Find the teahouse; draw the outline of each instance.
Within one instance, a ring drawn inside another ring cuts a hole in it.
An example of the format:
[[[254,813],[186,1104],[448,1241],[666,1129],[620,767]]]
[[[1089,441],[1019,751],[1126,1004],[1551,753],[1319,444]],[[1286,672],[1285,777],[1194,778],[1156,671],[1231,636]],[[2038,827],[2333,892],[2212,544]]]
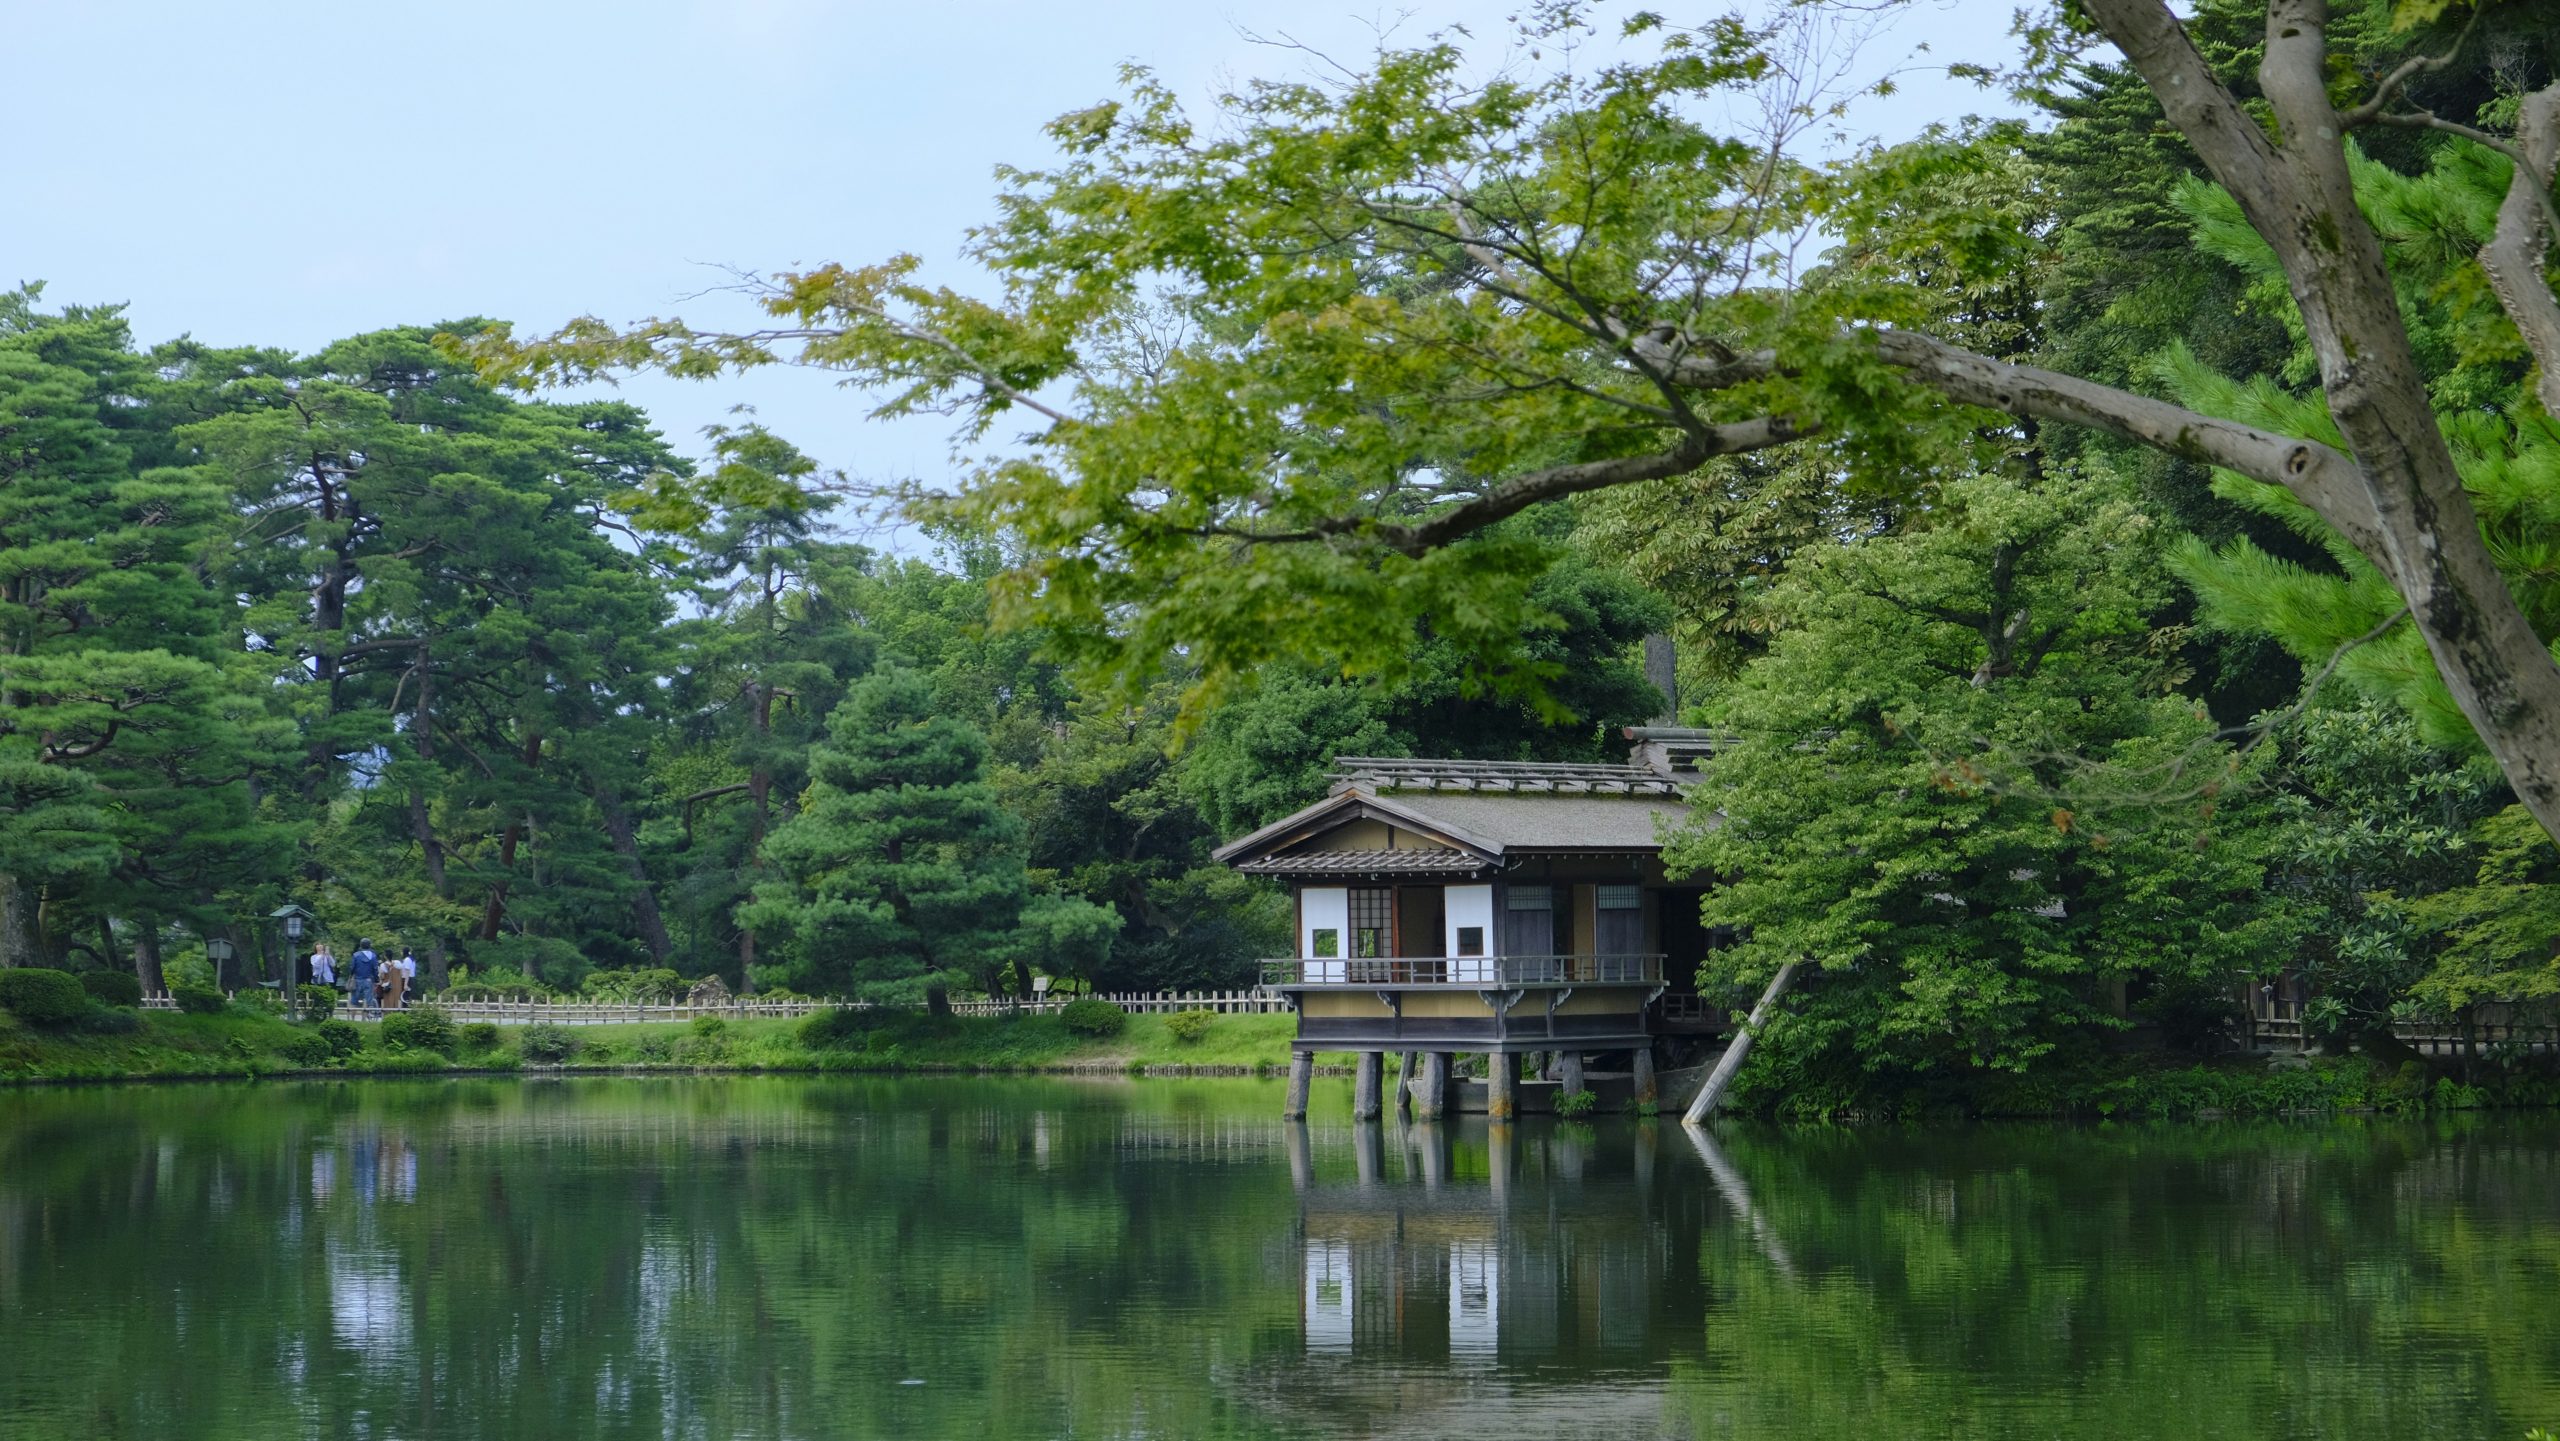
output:
[[[1220,848],[1216,858],[1242,871],[1286,880],[1296,900],[1296,956],[1265,963],[1264,982],[1289,996],[1298,1014],[1288,1112],[1303,1116],[1314,1051],[1352,1051],[1360,1057],[1355,1115],[1378,1114],[1384,1052],[1402,1052],[1417,1116],[1438,1115],[1447,1102],[1452,1055],[1488,1056],[1486,1108],[1498,1117],[1514,1112],[1519,1056],[1547,1056],[1566,1092],[1583,1089],[1586,1061],[1623,1059],[1638,1098],[1652,1099],[1656,1039],[1696,1018],[1694,975],[1712,940],[1698,919],[1699,886],[1667,880],[1660,861],[1663,837],[1688,817],[1678,782],[1714,745],[1705,731],[1646,726],[1626,731],[1635,751],[1628,765],[1340,757],[1328,798]]]

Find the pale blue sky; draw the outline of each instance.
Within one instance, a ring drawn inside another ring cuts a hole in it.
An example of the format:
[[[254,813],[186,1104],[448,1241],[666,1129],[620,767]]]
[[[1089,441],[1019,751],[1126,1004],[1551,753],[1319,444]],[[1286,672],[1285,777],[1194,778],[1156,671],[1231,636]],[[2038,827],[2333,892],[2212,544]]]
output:
[[[371,328],[487,314],[542,330],[582,312],[620,321],[680,311],[698,323],[752,323],[732,298],[680,299],[719,280],[709,262],[763,269],[914,251],[962,283],[961,231],[989,214],[995,164],[1045,162],[1044,121],[1112,94],[1122,61],[1146,62],[1202,104],[1240,76],[1298,72],[1307,62],[1245,38],[1281,32],[1356,57],[1385,21],[1407,38],[1463,22],[1495,56],[1521,0],[1413,0],[1386,10],[1277,0],[881,3],[877,0],[619,0],[443,0],[423,5],[13,0],[0,127],[16,139],[0,219],[0,283],[44,279],[50,302],[124,301],[145,344],[176,335],[307,349]],[[948,435],[938,423],[865,424],[862,403],[817,374],[770,372],[706,385],[644,379],[626,388],[681,448],[739,401],[829,464],[869,477],[940,474]],[[1934,0],[1870,53],[1888,59],[1925,40],[1945,59],[2001,55],[2012,0]],[[1904,99],[1867,118],[1885,133],[1986,104],[1980,92],[1915,74]]]

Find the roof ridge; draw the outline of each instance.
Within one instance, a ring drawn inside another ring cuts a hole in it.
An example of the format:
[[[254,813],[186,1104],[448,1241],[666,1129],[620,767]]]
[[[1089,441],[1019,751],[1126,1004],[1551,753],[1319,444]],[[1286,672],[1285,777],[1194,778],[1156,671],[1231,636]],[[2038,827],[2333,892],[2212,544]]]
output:
[[[1492,791],[1531,794],[1677,795],[1677,784],[1651,766],[1608,762],[1565,762],[1336,756],[1331,777],[1341,788],[1368,787],[1380,793],[1444,791]]]

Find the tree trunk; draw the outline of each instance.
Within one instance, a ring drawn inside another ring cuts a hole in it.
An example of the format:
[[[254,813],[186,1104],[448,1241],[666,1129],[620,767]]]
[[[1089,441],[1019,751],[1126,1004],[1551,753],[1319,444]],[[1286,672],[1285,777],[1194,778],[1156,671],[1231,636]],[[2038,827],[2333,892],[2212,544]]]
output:
[[[2273,0],[2258,84],[2277,122],[2275,139],[2221,86],[2164,0],[2087,0],[2087,12],[2139,72],[2169,117],[2279,259],[2319,368],[2331,413],[2352,454],[2357,483],[2339,495],[2284,482],[2352,538],[2359,527],[2381,544],[2358,542],[2403,598],[2450,693],[2525,805],[2552,835],[2560,836],[2560,670],[2499,572],[2436,417],[2375,232],[2355,202],[2345,145],[2352,123],[2332,102],[2326,5],[2319,0]]]
[[[1723,1055],[1683,1117],[1684,1124],[1698,1126],[1716,1109],[1754,1044],[1758,1032],[1777,1003],[1791,987],[1799,963],[1791,961],[1782,966],[1774,977],[1742,1027],[1729,1043]]]
[[[167,990],[160,945],[160,924],[156,917],[145,916],[138,921],[139,931],[133,950],[134,971],[146,995],[163,993]]]
[[[937,1017],[948,1017],[951,1013],[951,1004],[948,988],[938,984],[928,987],[926,994],[927,1007],[930,1015]]]
[[[421,784],[409,787],[408,806],[412,835],[419,847],[425,874],[439,898],[450,896],[443,846],[434,832],[427,797]],[[411,728],[417,759],[430,770],[436,763],[432,702],[433,673],[431,651],[422,643],[417,658],[418,697],[412,712]]]
[[[768,748],[773,694],[773,686],[760,681],[750,683],[751,714],[756,737],[750,770],[750,825],[748,867],[751,875],[762,868],[761,847],[769,827],[772,778]],[[740,996],[754,994],[753,968],[757,940],[751,927],[741,927],[739,937]]]
[[[495,941],[499,936],[523,823],[511,821],[502,832],[500,852],[500,875],[493,884],[485,905],[479,937],[482,941]],[[540,762],[542,737],[538,730],[528,733],[521,758],[529,773],[537,770]]]
[[[38,955],[33,933],[31,897],[18,877],[8,872],[0,872],[0,968],[18,967],[32,964]]]
[[[102,913],[97,919],[100,941],[99,959],[102,969],[113,970],[120,968],[118,948],[115,942],[112,919]]]
[[[666,967],[672,956],[672,944],[636,841],[636,831],[628,811],[611,787],[596,781],[590,789],[616,854],[621,858],[631,884],[631,903],[635,922],[656,964]]]

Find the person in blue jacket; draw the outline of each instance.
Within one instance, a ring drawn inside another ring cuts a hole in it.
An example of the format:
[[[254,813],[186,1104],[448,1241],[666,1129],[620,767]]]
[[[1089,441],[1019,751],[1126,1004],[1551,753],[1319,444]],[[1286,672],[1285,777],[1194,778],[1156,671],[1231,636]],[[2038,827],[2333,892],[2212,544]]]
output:
[[[364,1008],[376,1008],[376,987],[380,972],[380,960],[367,939],[360,939],[356,951],[350,956],[347,970],[352,1004]]]

